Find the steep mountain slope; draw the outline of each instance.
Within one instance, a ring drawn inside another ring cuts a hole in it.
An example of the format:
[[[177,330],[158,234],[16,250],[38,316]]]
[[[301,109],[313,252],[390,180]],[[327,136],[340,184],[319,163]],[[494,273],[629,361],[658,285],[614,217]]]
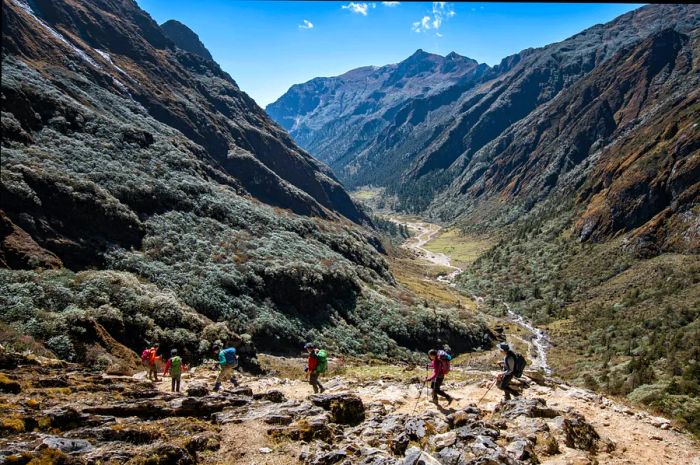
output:
[[[434,320],[432,310],[396,300],[396,290],[376,235],[355,223],[369,222],[326,167],[301,150],[213,61],[177,47],[156,23],[131,0],[65,1],[3,1],[2,110],[2,183],[0,197],[0,280],[0,333],[4,344],[34,347],[34,338],[62,358],[96,363],[132,363],[128,349],[139,350],[145,339],[160,341],[163,348],[177,347],[189,357],[199,357],[217,337],[250,349],[251,341],[263,349],[283,352],[297,349],[305,340],[314,339],[342,352],[410,356],[406,349],[421,349],[436,337],[463,349],[488,342],[477,325]]]
[[[411,126],[420,123],[428,111],[438,109],[475,84],[489,68],[468,58],[452,53],[444,57],[419,50],[401,63],[379,67],[368,67],[356,69],[335,78],[316,78],[304,84],[296,85],[277,101],[267,107],[267,112],[284,127],[289,130],[294,139],[318,158],[328,163],[351,185],[357,184],[356,179],[367,177],[382,179],[384,173],[392,173],[393,160],[389,155],[374,159],[374,151],[390,152],[410,134],[396,122],[410,120]]]
[[[353,122],[351,134],[356,134],[350,149],[334,151],[335,143],[348,144],[344,130],[325,130],[334,122],[328,122],[322,106],[327,99],[308,97],[311,107],[283,114],[287,121],[300,119],[299,128],[290,128],[291,135],[319,159],[327,161],[344,182],[351,187],[366,184],[385,186],[399,197],[399,208],[411,211],[421,211],[428,207],[435,195],[441,192],[466,170],[473,155],[515,123],[527,117],[623,48],[665,28],[674,27],[681,32],[690,30],[700,22],[697,6],[673,5],[651,5],[626,14],[607,24],[595,26],[564,41],[538,49],[529,49],[503,60],[499,65],[481,72],[476,81],[467,73],[460,82],[458,75],[446,83],[446,88],[431,90],[427,83],[425,93],[397,107],[387,105],[366,119]],[[289,97],[285,96],[267,109],[278,122],[285,121],[276,108]],[[424,75],[411,78],[413,87],[420,88]],[[338,94],[346,95],[342,79],[337,78]],[[364,127],[378,127],[378,131],[365,135]],[[302,128],[315,128],[316,133],[310,136]],[[361,109],[366,102],[360,99],[354,106]],[[289,91],[297,94],[303,87]]]
[[[699,28],[686,35],[672,29],[665,29],[632,46],[626,47],[555,98],[510,128],[470,158],[463,155],[455,163],[461,173],[435,204],[433,211],[446,218],[462,215],[468,217],[471,209],[482,209],[481,202],[492,201],[489,210],[493,222],[500,214],[509,220],[552,195],[557,198],[577,198],[577,204],[587,209],[578,220],[575,229],[581,240],[602,240],[622,231],[629,231],[646,224],[657,215],[656,223],[667,221],[675,224],[669,231],[658,231],[653,242],[663,249],[680,252],[697,251],[700,244],[696,224],[699,181],[700,144],[695,123],[700,113],[699,69],[697,65],[700,54]]]

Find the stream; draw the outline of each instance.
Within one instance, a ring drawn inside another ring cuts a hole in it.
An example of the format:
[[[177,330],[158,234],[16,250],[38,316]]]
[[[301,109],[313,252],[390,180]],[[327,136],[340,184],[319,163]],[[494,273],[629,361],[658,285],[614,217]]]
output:
[[[442,253],[433,252],[425,248],[426,244],[438,234],[442,228],[438,225],[430,223],[417,221],[413,222],[391,218],[392,222],[406,226],[414,235],[410,237],[402,244],[403,248],[413,251],[421,258],[434,264],[452,269],[449,274],[438,276],[435,280],[456,288],[455,278],[464,270],[452,265],[450,257]],[[532,341],[524,340],[530,348],[530,353],[535,355],[531,365],[534,369],[541,368],[546,375],[551,375],[552,371],[547,362],[547,350],[550,344],[547,334],[542,330],[536,327],[522,316],[514,312],[506,301],[498,300],[505,306],[509,320],[532,334]],[[484,297],[472,295],[477,307],[484,302]]]

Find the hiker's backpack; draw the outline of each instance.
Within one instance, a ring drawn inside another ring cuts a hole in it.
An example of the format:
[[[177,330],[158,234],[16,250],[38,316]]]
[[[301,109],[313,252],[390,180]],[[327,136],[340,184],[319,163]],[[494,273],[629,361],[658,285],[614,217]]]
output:
[[[236,349],[234,348],[228,348],[223,351],[227,365],[237,365]]]
[[[171,371],[179,372],[181,371],[182,361],[181,357],[177,356],[171,358],[170,363],[171,361]]]
[[[147,364],[150,358],[150,348],[147,348],[143,350],[141,357],[142,363]]]
[[[328,361],[327,358],[327,354],[325,350],[322,349],[317,352],[316,356],[318,362],[315,371],[318,373],[323,373],[327,371],[327,365]]]
[[[450,354],[443,350],[439,350],[438,353],[438,357],[440,360],[442,368],[442,373],[445,375],[449,373],[450,369],[450,362],[452,358]]]
[[[525,357],[522,355],[516,352],[515,357],[515,366],[513,374],[514,374],[514,377],[518,378],[522,376],[524,370],[527,363]]]

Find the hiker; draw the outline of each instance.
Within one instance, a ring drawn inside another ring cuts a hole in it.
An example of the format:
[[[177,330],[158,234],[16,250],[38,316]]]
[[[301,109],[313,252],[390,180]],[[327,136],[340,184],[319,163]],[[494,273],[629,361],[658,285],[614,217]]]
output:
[[[425,382],[431,382],[432,396],[432,402],[438,405],[438,395],[445,397],[448,401],[448,405],[450,405],[454,399],[442,390],[442,385],[445,376],[449,371],[449,362],[451,358],[445,351],[439,351],[435,349],[431,349],[428,353],[428,356],[431,361],[427,368],[433,368],[433,373],[431,377],[426,378]]]
[[[186,370],[186,367],[183,363],[181,358],[177,354],[177,349],[171,349],[171,357],[167,360],[163,374],[164,377],[170,371],[171,381],[171,392],[180,392],[180,384],[182,371]]]
[[[517,359],[519,358],[507,343],[500,343],[498,346],[501,351],[504,355],[503,368],[503,372],[498,375],[496,382],[498,388],[504,391],[505,400],[510,400],[512,395],[516,397],[520,396],[520,392],[510,387],[509,383],[516,374],[518,370],[518,366]]]
[[[327,365],[327,356],[325,351],[318,349],[314,343],[308,342],[304,347],[309,354],[307,366],[305,370],[309,383],[313,387],[314,393],[322,393],[326,390],[320,383],[318,379],[320,374],[326,371]]]
[[[159,347],[159,343],[154,343],[152,347],[144,349],[141,356],[143,365],[147,367],[148,375],[148,379],[157,382],[159,382],[157,371],[157,361],[162,358],[156,354]]]
[[[221,385],[222,380],[229,379],[232,384],[236,387],[239,385],[236,379],[235,380],[234,370],[238,365],[238,359],[236,355],[236,349],[232,347],[222,349],[222,344],[218,342],[214,344],[213,349],[214,353],[218,355],[218,362],[217,366],[221,370],[216,380],[213,390],[218,391]]]

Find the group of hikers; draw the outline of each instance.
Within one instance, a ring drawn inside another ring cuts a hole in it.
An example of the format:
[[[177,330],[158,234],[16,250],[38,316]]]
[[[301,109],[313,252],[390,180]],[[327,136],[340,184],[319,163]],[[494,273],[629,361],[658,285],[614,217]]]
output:
[[[512,396],[520,396],[519,392],[509,384],[512,380],[521,376],[526,363],[523,356],[514,352],[507,343],[499,343],[498,347],[504,356],[502,364],[503,370],[497,377],[493,384],[503,391],[505,400],[510,400]],[[443,390],[442,386],[446,375],[450,372],[450,363],[452,356],[445,350],[431,349],[428,353],[430,363],[426,366],[428,370],[432,369],[432,374],[424,379],[423,383],[429,383],[432,391],[432,402],[438,405],[438,396],[445,397],[449,406],[455,399]],[[220,341],[216,341],[212,346],[213,353],[218,359],[215,366],[219,371],[213,390],[218,391],[225,380],[229,380],[234,386],[238,386],[234,371],[238,366],[237,350],[233,347],[225,347]],[[326,350],[319,348],[316,344],[309,342],[304,347],[308,355],[307,364],[305,371],[307,380],[313,389],[314,393],[322,393],[326,390],[319,381],[319,376],[327,371],[328,362]],[[170,372],[172,392],[179,392],[182,372],[187,369],[176,349],[172,349],[163,371],[163,377]],[[163,359],[157,353],[159,345],[156,343],[142,351],[142,362],[147,368],[149,380],[159,382],[157,366]]]
[[[217,340],[212,347],[214,354],[218,359],[215,366],[219,371],[213,390],[218,391],[223,381],[227,379],[235,386],[239,386],[233,370],[238,367],[238,358],[234,347],[225,347]],[[164,376],[170,373],[171,381],[171,391],[180,393],[181,377],[182,373],[188,369],[178,354],[177,349],[172,349],[170,353],[171,354],[164,366],[163,375]],[[154,343],[151,347],[147,347],[142,353],[141,359],[143,364],[147,369],[147,375],[149,380],[159,382],[158,375],[158,364],[162,361],[162,357],[157,354],[159,347],[159,343]]]

